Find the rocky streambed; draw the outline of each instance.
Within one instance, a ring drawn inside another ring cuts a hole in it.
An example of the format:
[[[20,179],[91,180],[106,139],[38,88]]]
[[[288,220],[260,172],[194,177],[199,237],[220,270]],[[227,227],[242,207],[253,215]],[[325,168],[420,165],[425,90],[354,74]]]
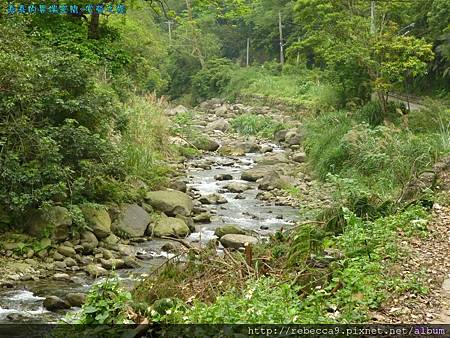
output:
[[[91,227],[80,235],[71,237],[65,232],[70,224],[62,207],[53,211],[56,226],[53,229],[54,242],[43,240],[40,249],[22,248],[18,242],[7,243],[1,250],[0,267],[0,323],[35,322],[55,322],[63,318],[68,311],[75,311],[83,304],[85,296],[92,284],[106,277],[111,270],[115,270],[126,286],[131,288],[136,280],[145,277],[179,250],[179,243],[166,238],[171,236],[184,237],[191,245],[202,246],[212,240],[217,241],[219,251],[225,247],[237,249],[247,242],[264,241],[268,235],[283,227],[288,227],[300,219],[299,208],[301,203],[317,206],[330,202],[323,188],[309,177],[303,167],[305,156],[301,148],[302,136],[300,126],[275,134],[276,144],[264,139],[238,136],[230,131],[229,119],[256,108],[243,105],[230,105],[217,100],[211,100],[199,106],[203,113],[197,115],[195,122],[205,138],[195,146],[204,151],[202,155],[176,164],[180,176],[172,178],[171,189],[148,193],[143,204],[124,204],[107,210],[97,210],[88,206],[82,210]],[[27,229],[32,234],[43,230],[35,215]],[[259,113],[266,114],[278,119],[287,118],[280,112],[274,112],[264,106]],[[304,198],[294,198],[286,191],[294,187]],[[184,111],[182,106],[167,112],[173,115]],[[171,142],[184,142],[175,138]]]

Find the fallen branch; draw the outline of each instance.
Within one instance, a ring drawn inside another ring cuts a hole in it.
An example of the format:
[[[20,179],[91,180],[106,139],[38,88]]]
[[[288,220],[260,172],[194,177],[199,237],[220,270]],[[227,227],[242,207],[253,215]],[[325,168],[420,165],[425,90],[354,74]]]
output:
[[[170,240],[175,241],[181,244],[187,248],[196,252],[196,253],[200,253],[200,250],[197,248],[196,248],[190,244],[186,241],[182,239],[174,238],[165,236],[161,236],[160,238]]]

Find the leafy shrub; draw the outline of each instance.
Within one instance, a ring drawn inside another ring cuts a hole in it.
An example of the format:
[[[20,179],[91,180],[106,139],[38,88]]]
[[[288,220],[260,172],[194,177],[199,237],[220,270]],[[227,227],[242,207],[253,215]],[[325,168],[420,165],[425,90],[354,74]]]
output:
[[[231,71],[234,65],[227,59],[213,59],[208,61],[203,69],[196,73],[192,80],[192,92],[194,101],[199,102],[206,99],[218,96],[224,91],[224,89],[229,83],[231,79]]]
[[[117,277],[113,277],[92,286],[87,296],[85,304],[82,307],[80,311],[79,318],[76,322],[78,324],[128,324],[133,322],[128,319],[127,311],[131,298],[131,294],[123,289],[122,288]]]
[[[282,129],[285,129],[286,127],[283,123],[275,121],[271,118],[265,116],[248,113],[237,116],[231,121],[231,125],[236,132],[246,135],[258,135],[269,138],[273,137],[274,133]]]

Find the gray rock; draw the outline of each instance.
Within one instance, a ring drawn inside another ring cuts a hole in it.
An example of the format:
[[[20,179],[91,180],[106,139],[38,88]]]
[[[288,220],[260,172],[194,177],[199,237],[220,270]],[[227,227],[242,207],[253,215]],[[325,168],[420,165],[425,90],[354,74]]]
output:
[[[247,184],[235,182],[231,182],[233,183],[226,184],[224,188],[233,193],[241,193],[251,188],[247,185]]]
[[[124,260],[120,259],[116,259],[112,258],[112,259],[105,260],[107,259],[100,259],[100,264],[101,262],[102,267],[108,270],[116,269],[120,269],[124,267],[125,263]]]
[[[112,245],[117,244],[119,241],[120,240],[116,235],[113,234],[109,235],[106,239],[105,237],[102,241],[107,244]]]
[[[65,207],[55,206],[47,209],[31,210],[26,215],[26,220],[23,226],[27,234],[38,237],[43,235],[50,230],[50,237],[56,241],[63,241],[69,237],[69,229],[72,224],[72,219],[69,212]]]
[[[186,194],[180,191],[173,191],[167,190],[165,191],[154,191],[146,193],[146,201],[156,209],[161,211],[170,216],[182,215],[183,216],[188,216],[191,214],[193,207],[193,203],[191,198]]]
[[[76,254],[75,248],[64,245],[60,245],[57,249],[58,253],[66,257],[74,257]]]
[[[65,297],[66,302],[70,304],[70,306],[75,307],[80,307],[85,303],[86,299],[86,294],[82,293],[68,293]]]
[[[281,175],[277,172],[270,172],[262,178],[263,179],[258,180],[258,188],[262,190],[284,189],[287,188],[293,184],[293,181],[289,177]]]
[[[194,222],[211,222],[211,214],[208,212],[204,212],[195,216],[193,219]]]
[[[214,179],[220,181],[228,180],[232,180],[233,178],[234,177],[230,174],[219,174],[214,176]]]
[[[245,231],[236,225],[230,224],[226,225],[220,226],[215,229],[214,235],[220,238],[228,234],[240,234],[244,235],[245,233]]]
[[[56,261],[55,263],[54,261],[54,266],[56,270],[58,270],[62,271],[66,270],[67,266],[63,261]]]
[[[54,274],[52,278],[57,281],[70,281],[70,276],[68,274],[64,273],[58,273]]]
[[[214,140],[208,137],[203,136],[203,137],[196,140],[194,140],[193,144],[197,149],[207,151],[216,151],[220,146],[220,144]]]
[[[61,254],[59,252],[55,252],[53,255],[53,259],[56,261],[63,261],[65,257]]]
[[[136,204],[131,204],[125,203],[120,205],[120,213],[118,219],[112,224],[112,229],[117,235],[127,237],[140,237],[144,236],[145,232],[150,221],[150,216],[143,208]]]
[[[199,198],[200,203],[209,205],[210,204],[224,204],[228,202],[226,199],[226,198],[219,194],[215,193]]]
[[[186,237],[190,232],[189,228],[186,223],[182,220],[178,218],[168,217],[162,217],[156,221],[152,229],[153,236],[158,237]]]
[[[95,208],[91,206],[87,205],[82,205],[81,209],[86,220],[89,226],[93,231],[97,238],[101,239],[106,237],[111,234],[111,220],[109,215],[107,211],[103,208]]]
[[[173,243],[169,242],[165,243],[161,248],[161,250],[166,252],[169,253],[177,252],[177,248]]]
[[[226,132],[230,127],[228,121],[222,118],[212,122],[207,125],[207,129],[212,130],[218,130],[224,132]]]
[[[285,163],[289,162],[289,161],[285,153],[279,152],[277,153],[272,153],[257,157],[255,160],[258,164],[263,165],[275,165],[281,163]]]
[[[303,133],[298,129],[292,129],[288,131],[285,136],[285,142],[289,145],[300,145],[302,141],[303,137]]]
[[[219,151],[219,153],[223,155],[234,156],[242,156],[246,154],[244,153],[251,153],[258,152],[260,149],[259,145],[256,142],[248,141],[243,142],[235,141],[222,145],[222,146]]]
[[[167,109],[166,110],[167,115],[172,116],[174,116],[181,113],[187,113],[188,111],[188,109],[182,105],[179,105],[173,108]]]
[[[178,179],[179,180],[175,180],[171,182],[170,181],[169,188],[170,188],[177,191],[180,191],[185,193],[187,190],[187,185],[185,181]]]
[[[296,162],[301,163],[305,162],[306,158],[306,154],[303,152],[297,152],[292,155],[292,160]]]
[[[124,267],[127,268],[140,268],[141,266],[141,264],[134,258],[130,256],[125,256],[123,259],[124,263]]]
[[[110,250],[103,248],[101,248],[101,252],[104,258],[108,260],[114,258],[114,256]]]
[[[71,257],[67,257],[63,262],[65,263],[67,267],[72,267],[77,265],[76,261],[72,258]]]
[[[284,142],[287,134],[288,130],[280,130],[274,133],[274,140],[277,142]]]
[[[56,296],[49,296],[44,300],[43,305],[46,309],[50,311],[54,311],[64,309],[68,309],[70,308],[70,304],[60,298]]]
[[[84,231],[81,235],[81,245],[84,249],[83,252],[86,253],[91,253],[98,245],[98,240],[94,233],[93,233],[89,231]]]
[[[102,267],[94,264],[90,264],[85,267],[85,271],[92,277],[95,278],[103,276],[106,276],[108,273],[108,271]]]
[[[220,243],[224,246],[222,247],[229,248],[238,249],[245,246],[244,245],[245,243],[254,244],[258,242],[257,238],[251,236],[239,234],[229,234],[225,235],[220,238]]]
[[[246,181],[255,182],[266,175],[270,172],[276,172],[276,170],[275,166],[259,165],[257,165],[254,167],[246,170],[242,172],[241,177],[241,179]]]

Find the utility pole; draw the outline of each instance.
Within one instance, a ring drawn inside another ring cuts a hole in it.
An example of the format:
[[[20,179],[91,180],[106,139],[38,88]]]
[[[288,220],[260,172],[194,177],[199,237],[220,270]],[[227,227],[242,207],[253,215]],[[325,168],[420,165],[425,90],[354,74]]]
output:
[[[250,38],[247,38],[247,42],[246,57],[246,67],[250,66],[249,65],[249,50],[250,42]]]
[[[171,20],[165,22],[168,24],[169,37],[169,41],[171,44],[172,40],[172,33],[171,26],[173,23],[173,21],[169,21]]]
[[[371,3],[371,25],[370,30],[371,34],[375,34],[375,0],[372,0]]]
[[[280,44],[280,62],[282,66],[284,65],[284,61],[283,40],[282,23],[281,16],[281,11],[279,11],[279,26]]]

